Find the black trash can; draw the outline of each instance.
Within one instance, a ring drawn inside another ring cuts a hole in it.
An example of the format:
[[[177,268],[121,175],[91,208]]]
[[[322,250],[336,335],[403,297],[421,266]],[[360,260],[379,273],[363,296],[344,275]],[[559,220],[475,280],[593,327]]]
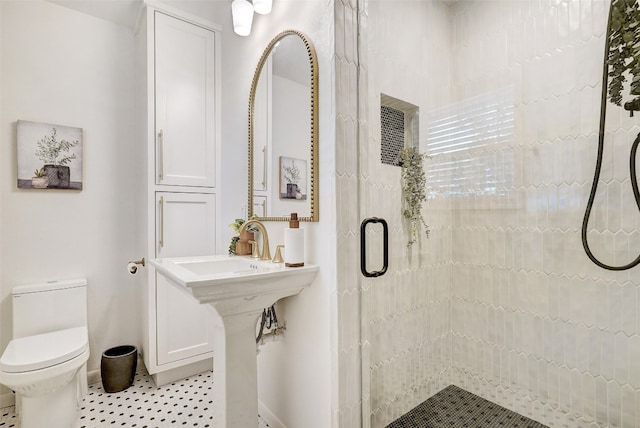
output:
[[[101,363],[101,377],[104,390],[109,393],[120,392],[130,387],[133,383],[137,366],[137,350],[135,346],[129,345],[123,345],[108,349],[102,354]]]

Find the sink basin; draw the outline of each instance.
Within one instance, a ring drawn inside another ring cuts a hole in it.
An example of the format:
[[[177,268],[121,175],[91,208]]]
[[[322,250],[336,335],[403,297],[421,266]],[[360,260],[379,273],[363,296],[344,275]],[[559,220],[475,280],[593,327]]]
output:
[[[261,273],[272,270],[278,270],[282,269],[282,265],[246,257],[220,255],[216,256],[192,257],[151,259],[150,263],[165,275],[169,276],[181,285],[190,286],[200,283],[204,280],[213,280],[217,279],[238,277],[254,273]]]
[[[241,256],[216,255],[212,256],[150,259],[150,263],[165,277],[188,292],[200,302],[210,304],[223,312],[227,312],[223,307],[223,303],[228,305],[230,300],[236,300],[237,305],[263,308],[274,303],[273,296],[277,299],[299,293],[304,287],[310,285],[318,270],[318,266],[307,266],[296,268],[287,268],[281,263],[274,263]]]
[[[313,282],[319,267],[310,265],[290,269],[281,264],[239,256],[217,255],[215,256],[149,259],[150,264],[176,287],[192,296],[199,302],[211,306],[217,315],[214,327],[214,347],[213,388],[215,401],[213,423],[214,428],[255,428],[258,415],[256,341],[256,324],[263,310],[282,298],[298,294]]]
[[[205,260],[201,259],[186,261],[181,261],[173,262],[178,266],[184,268],[196,275],[218,275],[222,274],[235,275],[240,275],[264,271],[270,268],[246,259],[234,258],[228,259],[223,259]]]

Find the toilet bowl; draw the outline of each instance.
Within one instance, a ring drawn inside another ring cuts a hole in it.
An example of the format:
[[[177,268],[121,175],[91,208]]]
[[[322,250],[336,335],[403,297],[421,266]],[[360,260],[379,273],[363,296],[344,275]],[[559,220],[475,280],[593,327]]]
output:
[[[89,357],[88,330],[86,324],[86,280],[76,280],[18,287],[13,289],[14,336],[0,358],[0,382],[16,393],[16,409],[22,428],[68,428],[74,425],[78,414],[80,401],[87,391],[86,364]],[[29,320],[23,319],[26,310],[30,313]]]

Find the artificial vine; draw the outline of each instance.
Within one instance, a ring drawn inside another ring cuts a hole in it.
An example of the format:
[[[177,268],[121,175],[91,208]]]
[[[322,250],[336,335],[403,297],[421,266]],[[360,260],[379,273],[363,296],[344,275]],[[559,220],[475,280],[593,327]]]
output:
[[[423,168],[423,161],[427,156],[419,151],[417,147],[403,148],[400,153],[401,159],[401,167],[403,203],[403,216],[409,220],[410,226],[410,235],[407,246],[410,247],[417,242],[419,225],[423,225],[425,229],[425,234],[429,237],[429,227],[424,220],[421,212],[422,204],[426,199],[426,175]]]
[[[611,19],[608,37],[609,41],[608,63],[610,68],[609,73],[610,80],[608,92],[610,101],[620,107],[622,101],[622,92],[626,78],[627,71],[632,77],[630,88],[631,95],[640,96],[640,43],[640,9],[636,0],[613,0],[611,4]]]

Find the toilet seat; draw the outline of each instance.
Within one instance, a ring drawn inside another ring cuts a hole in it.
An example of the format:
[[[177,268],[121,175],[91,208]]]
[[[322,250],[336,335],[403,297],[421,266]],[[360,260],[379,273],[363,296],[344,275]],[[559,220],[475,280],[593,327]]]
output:
[[[0,371],[7,373],[19,373],[28,372],[54,366],[70,360],[80,355],[89,349],[87,327],[83,326],[15,339],[11,340],[0,358]]]

